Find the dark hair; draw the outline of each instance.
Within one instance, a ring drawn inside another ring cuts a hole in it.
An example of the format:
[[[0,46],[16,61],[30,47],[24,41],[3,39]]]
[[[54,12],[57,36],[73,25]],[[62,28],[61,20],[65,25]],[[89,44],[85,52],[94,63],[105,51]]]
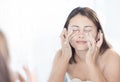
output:
[[[0,31],[0,82],[12,82],[12,80],[10,75],[9,62],[10,57],[9,56],[7,43],[6,39],[2,31]]]
[[[69,15],[64,26],[64,28],[68,29],[68,26],[71,19],[72,18],[78,14],[88,17],[95,25],[97,28],[97,33],[98,33],[100,29],[103,34],[103,42],[101,46],[99,54],[103,54],[106,50],[110,48],[110,47],[107,42],[105,38],[103,30],[98,18],[97,17],[96,13],[94,13],[96,12],[91,9],[87,7],[78,7],[74,9],[73,9]],[[75,50],[71,45],[72,51],[72,56],[69,62],[70,64],[75,63],[76,63],[75,56]]]
[[[4,57],[6,60],[7,61],[9,62],[10,58],[8,47],[6,38],[3,32],[0,30],[0,52]]]
[[[10,76],[10,71],[9,70],[7,61],[6,61],[4,56],[0,53],[0,82],[12,82],[12,80]]]

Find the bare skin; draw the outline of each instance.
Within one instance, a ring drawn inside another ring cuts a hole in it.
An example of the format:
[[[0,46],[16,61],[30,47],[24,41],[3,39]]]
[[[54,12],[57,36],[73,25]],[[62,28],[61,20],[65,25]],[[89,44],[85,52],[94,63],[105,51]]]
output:
[[[10,71],[12,80],[14,81],[12,82],[16,82],[16,80],[19,80],[21,82],[27,82],[23,76],[19,73],[18,72],[16,73],[11,70]],[[24,69],[26,76],[27,74],[27,78],[29,82],[36,82],[35,74],[32,72],[30,72],[30,71],[27,67],[23,66],[23,71]]]
[[[97,66],[100,72],[102,72],[102,75],[105,77],[106,81],[104,82],[119,82],[119,78],[120,74],[119,76],[120,70],[119,71],[120,67],[120,62],[119,64],[120,59],[116,52],[115,53],[112,49],[108,49],[103,55],[98,58],[97,62]],[[67,71],[71,79],[76,78],[78,78],[82,80],[91,80],[91,79],[88,73],[89,73],[90,66],[89,68],[86,64],[86,63],[79,60],[77,56],[76,58],[77,62],[77,64],[69,64],[68,67]],[[93,70],[92,72],[90,69],[91,73],[95,71]],[[97,77],[97,75],[94,76]],[[116,62],[116,66],[115,64]]]
[[[53,68],[48,82],[64,82],[65,73],[67,72],[69,75],[71,79],[76,78],[78,78],[82,80],[89,80],[93,82],[120,82],[120,77],[119,79],[120,73],[120,58],[118,54],[114,51],[111,49],[105,50],[107,51],[103,54],[102,55],[98,54],[103,41],[103,35],[100,30],[97,36],[97,34],[95,25],[93,24],[91,20],[90,20],[86,17],[79,14],[80,15],[77,15],[71,19],[68,29],[68,31],[64,29],[62,33],[61,34],[61,38],[62,48],[56,54],[53,65]],[[77,61],[77,63],[69,64],[69,61],[72,55],[71,50],[70,43],[75,49],[75,58]],[[96,39],[99,39],[97,42]]]

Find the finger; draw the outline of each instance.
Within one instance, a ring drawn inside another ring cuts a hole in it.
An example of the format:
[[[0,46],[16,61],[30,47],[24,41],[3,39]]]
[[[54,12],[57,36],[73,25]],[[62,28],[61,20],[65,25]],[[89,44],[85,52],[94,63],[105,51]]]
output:
[[[28,77],[31,77],[31,74],[29,69],[25,66],[23,66],[23,68]]]
[[[94,54],[99,54],[99,47],[96,46],[96,53]]]
[[[89,34],[87,32],[85,35],[85,39],[87,42],[87,44],[88,42],[90,46],[89,47],[91,46]]]
[[[64,33],[65,39],[67,37],[68,33],[65,27]]]
[[[69,41],[68,42],[68,37],[74,32],[72,31],[71,30],[69,34],[68,35],[66,31],[64,31],[64,36],[67,38],[64,38],[63,44],[67,44]]]
[[[99,50],[102,44],[103,40],[103,35],[100,29],[99,34],[99,38],[96,44],[96,50],[95,54],[99,54]]]
[[[90,40],[92,44],[92,48],[95,48],[96,44],[95,40],[91,33],[90,34]]]
[[[90,39],[88,32],[86,35],[85,33],[85,39],[86,39],[89,50],[90,50],[92,45],[91,46]]]
[[[25,80],[21,74],[19,73],[17,73],[18,77],[18,78],[20,81],[21,82],[25,82]]]
[[[66,28],[64,28],[61,33],[60,36],[63,40],[65,38],[65,34]]]
[[[27,77],[28,75],[28,81],[31,82],[36,82],[35,73],[33,72],[31,73],[29,69],[25,66],[23,66],[24,72],[25,70]]]
[[[69,42],[78,32],[77,31],[75,32],[74,33],[72,29],[67,36],[66,38],[66,42]]]
[[[87,41],[87,42],[89,49],[91,49],[91,45],[90,41]]]
[[[96,40],[97,42],[100,38],[100,29],[97,35]]]
[[[89,40],[92,45],[92,40],[89,32],[87,36],[88,40],[88,42]]]
[[[65,34],[66,28],[64,28],[61,33],[60,37],[61,39],[61,43],[63,47],[63,43],[65,42]]]
[[[103,42],[103,34],[100,30],[100,38],[98,42],[97,40],[97,45],[96,46],[100,48]]]
[[[91,46],[93,49],[95,45],[95,41],[91,33],[88,33],[87,36],[86,36],[91,45]]]

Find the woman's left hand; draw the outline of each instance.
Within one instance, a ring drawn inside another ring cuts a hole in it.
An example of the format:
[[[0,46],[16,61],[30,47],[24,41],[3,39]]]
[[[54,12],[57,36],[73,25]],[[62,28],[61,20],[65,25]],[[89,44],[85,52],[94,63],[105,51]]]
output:
[[[100,31],[99,30],[98,37],[98,41],[97,41],[93,38],[92,34],[88,33],[86,36],[87,42],[89,48],[86,55],[86,63],[89,64],[95,64],[98,57],[99,51],[101,46],[103,42],[103,33]]]

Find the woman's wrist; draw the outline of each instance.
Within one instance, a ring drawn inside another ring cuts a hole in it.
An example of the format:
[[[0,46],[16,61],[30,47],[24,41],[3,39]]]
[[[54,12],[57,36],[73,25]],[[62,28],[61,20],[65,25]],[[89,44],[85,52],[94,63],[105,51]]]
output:
[[[70,57],[66,56],[65,57],[66,53],[64,56],[63,54],[61,58],[64,63],[69,63]]]

